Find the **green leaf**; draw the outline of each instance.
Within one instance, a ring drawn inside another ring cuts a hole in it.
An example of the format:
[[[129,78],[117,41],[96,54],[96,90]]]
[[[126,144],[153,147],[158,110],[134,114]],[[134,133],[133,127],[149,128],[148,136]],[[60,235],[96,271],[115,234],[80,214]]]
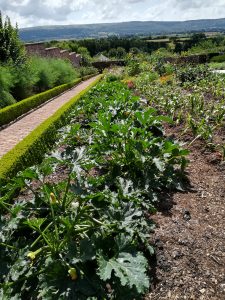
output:
[[[28,220],[24,221],[24,224],[28,225],[31,228],[35,230],[38,229],[36,230],[40,230],[40,229],[42,225],[46,220],[45,218],[35,218]]]
[[[118,252],[129,250],[127,249],[130,248],[132,244],[132,238],[124,234],[122,234],[118,235],[115,239],[116,245],[118,249]]]
[[[29,169],[27,169],[23,171],[20,175],[21,177],[29,179],[38,179],[38,176],[35,170]]]
[[[98,262],[99,268],[98,273],[101,279],[105,281],[111,279],[112,275],[112,272],[114,272],[115,276],[119,278],[122,286],[129,286],[130,288],[135,287],[139,293],[144,293],[149,287],[149,280],[146,274],[147,262],[144,256],[140,253],[132,254],[123,252],[116,258],[112,258],[108,260],[107,258],[102,255],[98,255]]]
[[[95,251],[94,246],[92,241],[86,238],[84,238],[80,243],[80,258],[82,262],[91,261],[93,261],[95,258]]]
[[[108,262],[102,254],[99,254],[97,257],[97,259],[99,267],[98,273],[101,279],[105,281],[111,278],[111,274],[113,269],[113,265],[112,265],[109,260]]]
[[[173,122],[173,121],[170,117],[164,116],[157,116],[156,118],[155,116],[155,121],[164,122],[166,122],[172,124]]]
[[[146,246],[148,250],[150,255],[154,255],[155,253],[154,247],[150,245],[146,245]]]

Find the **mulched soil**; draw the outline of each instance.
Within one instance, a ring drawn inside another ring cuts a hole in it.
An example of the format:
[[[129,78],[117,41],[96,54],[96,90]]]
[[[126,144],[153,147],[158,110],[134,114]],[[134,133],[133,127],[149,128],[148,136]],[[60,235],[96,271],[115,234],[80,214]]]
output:
[[[189,147],[190,151],[189,159],[190,161],[187,171],[190,185],[185,192],[178,192],[172,195],[166,195],[160,205],[159,210],[152,218],[156,224],[156,228],[153,234],[151,243],[155,245],[156,254],[154,260],[154,266],[151,271],[153,277],[151,291],[145,298],[145,300],[176,299],[220,300],[225,299],[225,187],[224,183],[225,179],[225,162],[222,162],[220,153],[207,150],[203,142],[197,140]],[[171,134],[178,135],[179,129],[168,129],[166,134]],[[182,139],[189,143],[194,137],[187,136]],[[215,138],[222,141],[221,133]]]

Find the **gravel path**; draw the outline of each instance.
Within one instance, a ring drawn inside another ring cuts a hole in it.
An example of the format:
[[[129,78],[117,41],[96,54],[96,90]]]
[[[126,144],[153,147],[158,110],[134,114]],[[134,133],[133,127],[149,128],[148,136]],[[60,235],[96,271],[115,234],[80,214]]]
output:
[[[0,131],[0,158],[15,146],[22,140],[32,131],[44,121],[54,114],[57,110],[70,100],[70,99],[78,94],[87,87],[93,82],[94,82],[99,75],[87,80],[79,84],[70,90],[55,98],[43,106],[27,115],[23,118],[14,123],[6,128]]]

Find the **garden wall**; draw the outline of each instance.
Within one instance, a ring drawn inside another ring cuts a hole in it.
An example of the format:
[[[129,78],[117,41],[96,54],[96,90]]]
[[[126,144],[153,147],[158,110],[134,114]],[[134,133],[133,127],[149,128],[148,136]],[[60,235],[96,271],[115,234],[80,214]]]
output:
[[[81,55],[78,54],[74,52],[70,52],[67,50],[61,50],[60,48],[56,47],[54,47],[46,48],[44,43],[42,42],[38,43],[31,43],[25,44],[26,52],[27,50],[28,55],[35,55],[43,57],[54,58],[65,59],[69,59],[74,67],[80,67],[82,58]]]

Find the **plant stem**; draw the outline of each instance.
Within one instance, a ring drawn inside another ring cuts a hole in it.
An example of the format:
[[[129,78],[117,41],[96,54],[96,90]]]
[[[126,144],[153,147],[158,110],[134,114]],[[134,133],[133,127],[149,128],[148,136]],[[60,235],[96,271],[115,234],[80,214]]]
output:
[[[15,250],[19,250],[15,247],[4,243],[0,243],[0,246],[2,246]]]
[[[52,222],[48,224],[46,228],[42,231],[42,235],[41,233],[38,238],[34,241],[30,247],[33,248],[39,241],[43,236],[42,237],[43,232],[44,234],[45,232],[52,224]]]
[[[65,203],[66,205],[67,196],[70,184],[71,179],[71,175],[69,175],[66,188],[64,196],[62,202],[62,210],[65,211]]]

